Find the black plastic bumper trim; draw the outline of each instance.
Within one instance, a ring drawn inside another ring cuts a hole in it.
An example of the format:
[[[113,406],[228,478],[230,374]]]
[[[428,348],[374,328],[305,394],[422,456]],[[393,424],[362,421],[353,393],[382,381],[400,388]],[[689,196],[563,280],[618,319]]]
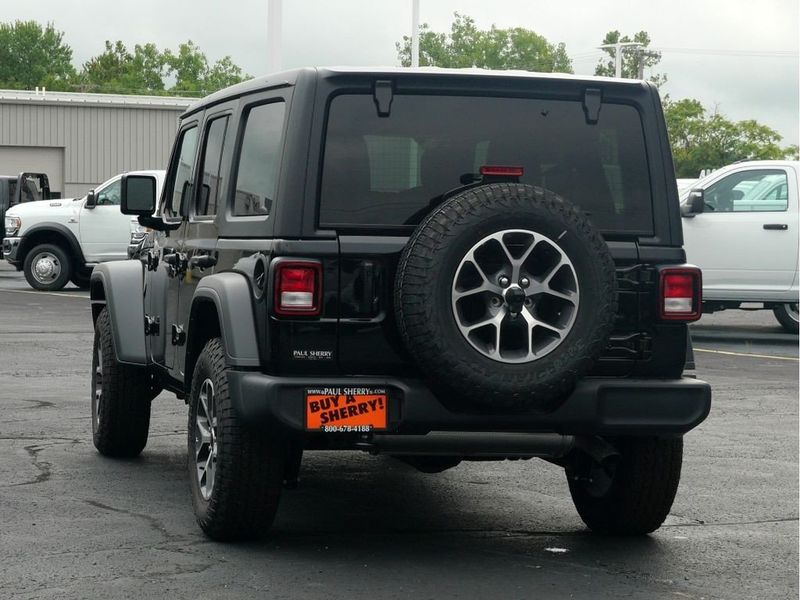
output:
[[[711,402],[711,390],[708,383],[692,378],[662,380],[658,379],[632,379],[586,378],[580,380],[572,393],[555,411],[544,413],[483,414],[453,412],[445,408],[422,381],[365,377],[341,378],[302,378],[276,377],[257,372],[232,370],[228,372],[229,390],[236,410],[246,423],[257,426],[277,423],[291,430],[300,431],[304,429],[304,390],[309,387],[384,387],[388,389],[390,405],[394,404],[396,410],[390,411],[390,433],[424,434],[433,431],[492,431],[556,433],[571,435],[620,435],[683,434],[700,424],[709,414]]]

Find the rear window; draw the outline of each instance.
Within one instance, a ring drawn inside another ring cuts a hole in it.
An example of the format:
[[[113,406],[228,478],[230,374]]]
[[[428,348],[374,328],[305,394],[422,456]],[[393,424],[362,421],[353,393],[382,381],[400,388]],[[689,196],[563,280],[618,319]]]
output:
[[[329,109],[321,189],[320,221],[323,226],[390,226],[418,224],[441,195],[464,184],[485,165],[522,166],[525,172],[519,181],[547,188],[570,200],[588,214],[599,230],[648,234],[653,231],[650,183],[639,111],[628,105],[603,104],[597,124],[587,124],[581,102],[533,99],[410,95],[394,95],[390,117],[378,117],[372,95],[339,95],[332,100]]]

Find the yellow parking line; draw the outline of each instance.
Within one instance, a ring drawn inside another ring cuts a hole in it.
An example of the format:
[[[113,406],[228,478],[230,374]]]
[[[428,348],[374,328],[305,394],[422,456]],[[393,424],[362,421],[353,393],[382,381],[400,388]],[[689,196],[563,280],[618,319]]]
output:
[[[63,298],[72,298],[87,299],[90,297],[87,295],[81,295],[65,293],[50,292],[34,290],[26,290],[4,289],[0,288],[0,292],[22,293],[25,294],[48,295],[55,296]]]
[[[781,360],[796,361],[800,361],[800,358],[782,356],[757,354],[747,353],[743,353],[728,351],[715,350],[698,348],[694,348],[694,352],[702,352],[736,356]]]

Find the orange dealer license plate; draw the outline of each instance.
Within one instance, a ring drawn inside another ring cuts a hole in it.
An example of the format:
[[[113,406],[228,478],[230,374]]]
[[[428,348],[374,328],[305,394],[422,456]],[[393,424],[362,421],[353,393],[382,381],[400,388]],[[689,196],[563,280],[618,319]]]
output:
[[[306,390],[306,430],[339,433],[364,433],[376,430],[386,430],[388,425],[388,395],[385,388],[339,387],[320,387]]]

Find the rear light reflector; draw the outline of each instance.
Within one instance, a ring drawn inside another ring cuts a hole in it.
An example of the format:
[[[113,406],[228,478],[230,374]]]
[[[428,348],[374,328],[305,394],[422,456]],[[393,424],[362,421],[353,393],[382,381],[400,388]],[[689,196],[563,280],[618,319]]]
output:
[[[495,176],[516,177],[520,177],[523,175],[524,171],[523,167],[519,166],[501,166],[485,165],[480,167],[480,174],[483,176]]]
[[[274,312],[279,315],[294,315],[315,316],[321,314],[322,280],[322,269],[320,263],[313,261],[282,261],[277,264],[275,274],[275,295]]]
[[[678,268],[665,268],[660,271],[660,318],[666,320],[677,320],[689,322],[698,320],[702,313],[702,279],[700,269],[693,267],[682,267]]]

